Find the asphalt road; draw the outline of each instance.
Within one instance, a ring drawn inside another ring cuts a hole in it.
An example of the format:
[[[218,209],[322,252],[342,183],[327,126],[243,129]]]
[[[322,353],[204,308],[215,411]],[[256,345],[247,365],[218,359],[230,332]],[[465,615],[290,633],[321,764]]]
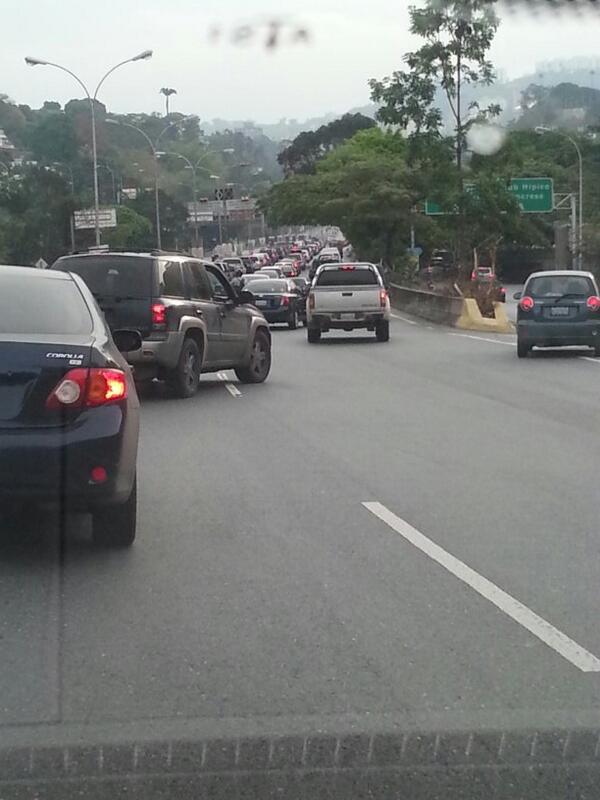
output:
[[[241,395],[233,396],[220,378],[204,379],[197,398],[179,402],[157,388],[143,398],[139,538],[129,553],[100,551],[91,546],[86,518],[70,519],[64,551],[58,546],[58,521],[40,517],[4,524],[0,552],[0,745],[161,737],[403,728],[477,729],[596,725],[600,708],[598,589],[600,585],[598,472],[600,361],[579,358],[577,353],[544,354],[518,362],[512,338],[465,334],[394,318],[390,344],[377,344],[373,336],[336,333],[309,347],[304,330],[274,329],[274,367],[265,386],[236,385]]]

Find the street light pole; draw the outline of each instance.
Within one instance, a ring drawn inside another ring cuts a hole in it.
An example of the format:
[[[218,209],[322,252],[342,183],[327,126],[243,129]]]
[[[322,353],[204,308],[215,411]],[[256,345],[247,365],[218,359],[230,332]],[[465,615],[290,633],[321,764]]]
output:
[[[99,219],[99,195],[96,127],[95,104],[97,100],[99,90],[104,82],[115,70],[124,65],[135,61],[146,60],[152,57],[152,50],[145,50],[134,57],[124,60],[110,68],[99,81],[92,96],[84,82],[71,70],[57,63],[30,57],[25,58],[26,64],[30,66],[50,66],[69,74],[82,88],[90,105],[92,128],[92,145],[94,192],[95,232],[96,245],[100,245],[101,239]]]
[[[583,170],[583,160],[580,148],[575,139],[565,132],[558,130],[553,130],[545,126],[537,126],[535,129],[537,133],[542,134],[553,132],[558,134],[564,137],[572,144],[576,151],[578,159],[579,173],[579,215],[577,261],[580,270],[583,265]]]
[[[130,128],[136,131],[143,136],[150,146],[154,161],[155,171],[155,186],[154,184],[156,232],[157,249],[162,250],[161,220],[160,222],[159,171],[158,145],[163,135],[171,128],[181,124],[191,118],[190,115],[179,120],[169,123],[159,134],[154,142],[143,129],[131,123],[113,119],[107,119],[106,123]]]

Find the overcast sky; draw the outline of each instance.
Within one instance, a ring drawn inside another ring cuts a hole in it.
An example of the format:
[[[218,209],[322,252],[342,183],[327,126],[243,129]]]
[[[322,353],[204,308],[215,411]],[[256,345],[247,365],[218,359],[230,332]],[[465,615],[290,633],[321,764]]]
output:
[[[368,78],[382,77],[401,65],[401,55],[416,44],[407,32],[407,5],[403,0],[229,0],[105,0],[85,3],[80,0],[2,0],[3,45],[0,55],[0,89],[18,102],[39,107],[46,98],[65,102],[81,93],[69,76],[47,67],[28,68],[22,58],[28,54],[64,64],[93,86],[107,67],[148,47],[154,50],[153,60],[127,65],[108,79],[99,98],[114,112],[163,110],[163,102],[158,90],[165,85],[178,89],[171,108],[207,119],[219,117],[270,122],[287,116],[302,119],[332,111],[337,113],[368,102]],[[502,23],[492,50],[493,62],[510,77],[533,71],[539,61],[583,56],[597,57],[600,16],[542,12],[536,17],[530,11],[509,12],[501,8]],[[265,19],[286,19],[283,45],[274,51],[265,51]],[[256,39],[242,46],[230,43],[233,30],[246,22],[264,24]],[[296,28],[305,26],[311,33],[310,43],[289,43]],[[211,42],[208,33],[216,25],[228,34]]]

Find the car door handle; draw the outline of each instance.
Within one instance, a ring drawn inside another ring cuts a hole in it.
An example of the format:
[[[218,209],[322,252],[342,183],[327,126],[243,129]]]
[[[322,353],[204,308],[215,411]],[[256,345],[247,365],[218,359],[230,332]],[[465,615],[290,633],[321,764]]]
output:
[[[196,309],[195,311],[195,315],[199,317],[202,317],[203,315],[203,311],[200,309]]]

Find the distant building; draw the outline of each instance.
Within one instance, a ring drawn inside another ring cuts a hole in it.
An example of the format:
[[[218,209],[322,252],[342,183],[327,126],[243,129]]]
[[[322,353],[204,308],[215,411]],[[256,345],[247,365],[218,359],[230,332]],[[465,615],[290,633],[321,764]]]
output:
[[[15,147],[6,135],[3,129],[0,128],[0,150],[5,150],[14,151]]]

